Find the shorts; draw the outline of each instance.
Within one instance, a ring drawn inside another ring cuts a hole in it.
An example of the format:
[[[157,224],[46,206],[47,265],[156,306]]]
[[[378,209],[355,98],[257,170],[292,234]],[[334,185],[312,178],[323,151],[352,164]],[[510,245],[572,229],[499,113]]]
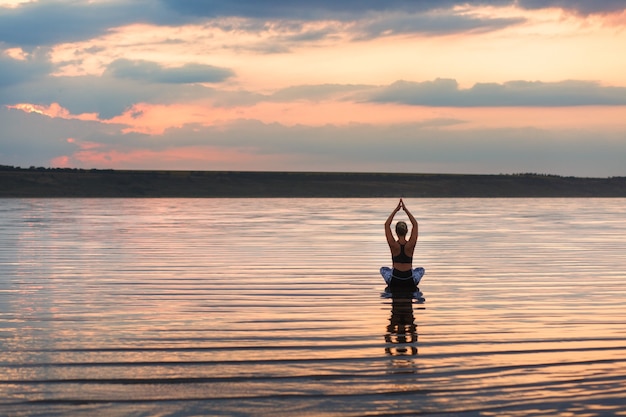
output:
[[[400,271],[387,267],[381,267],[380,272],[391,291],[415,291],[419,283],[425,272],[424,268],[418,267],[408,271]]]

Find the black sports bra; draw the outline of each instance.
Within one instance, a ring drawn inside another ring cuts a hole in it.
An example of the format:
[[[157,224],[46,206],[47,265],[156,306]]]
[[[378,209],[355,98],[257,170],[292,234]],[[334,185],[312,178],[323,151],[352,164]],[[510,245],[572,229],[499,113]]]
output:
[[[412,263],[412,257],[406,255],[404,250],[405,248],[405,244],[400,244],[400,249],[401,249],[399,254],[395,256],[392,256],[392,261],[395,263]]]

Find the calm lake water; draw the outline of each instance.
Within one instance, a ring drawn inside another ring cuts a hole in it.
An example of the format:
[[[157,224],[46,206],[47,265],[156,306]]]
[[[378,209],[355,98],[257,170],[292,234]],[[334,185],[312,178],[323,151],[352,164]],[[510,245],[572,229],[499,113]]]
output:
[[[0,415],[23,416],[201,416],[354,415],[569,416],[626,415],[626,199],[408,199],[407,204],[421,223],[414,264],[427,270],[420,287],[427,302],[380,297],[385,285],[377,270],[391,261],[382,225],[397,200],[381,199],[0,199]]]

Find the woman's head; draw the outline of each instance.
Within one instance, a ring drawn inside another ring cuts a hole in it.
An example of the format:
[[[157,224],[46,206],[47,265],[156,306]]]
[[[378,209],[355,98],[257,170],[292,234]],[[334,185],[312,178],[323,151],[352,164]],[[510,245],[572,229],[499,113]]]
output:
[[[398,221],[396,225],[396,234],[399,236],[406,236],[408,229],[407,224],[403,221]]]

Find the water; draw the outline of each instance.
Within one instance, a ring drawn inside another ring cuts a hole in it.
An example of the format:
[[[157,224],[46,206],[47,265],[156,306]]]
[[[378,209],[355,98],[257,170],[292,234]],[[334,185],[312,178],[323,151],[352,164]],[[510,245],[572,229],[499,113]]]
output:
[[[304,415],[327,416],[435,414],[471,416],[564,415],[626,415],[626,253],[626,199],[411,199],[406,202],[421,223],[415,265],[427,268],[420,287],[427,302],[381,298],[384,286],[377,269],[390,263],[382,224],[397,201],[385,199],[0,199],[0,416],[81,416]]]

